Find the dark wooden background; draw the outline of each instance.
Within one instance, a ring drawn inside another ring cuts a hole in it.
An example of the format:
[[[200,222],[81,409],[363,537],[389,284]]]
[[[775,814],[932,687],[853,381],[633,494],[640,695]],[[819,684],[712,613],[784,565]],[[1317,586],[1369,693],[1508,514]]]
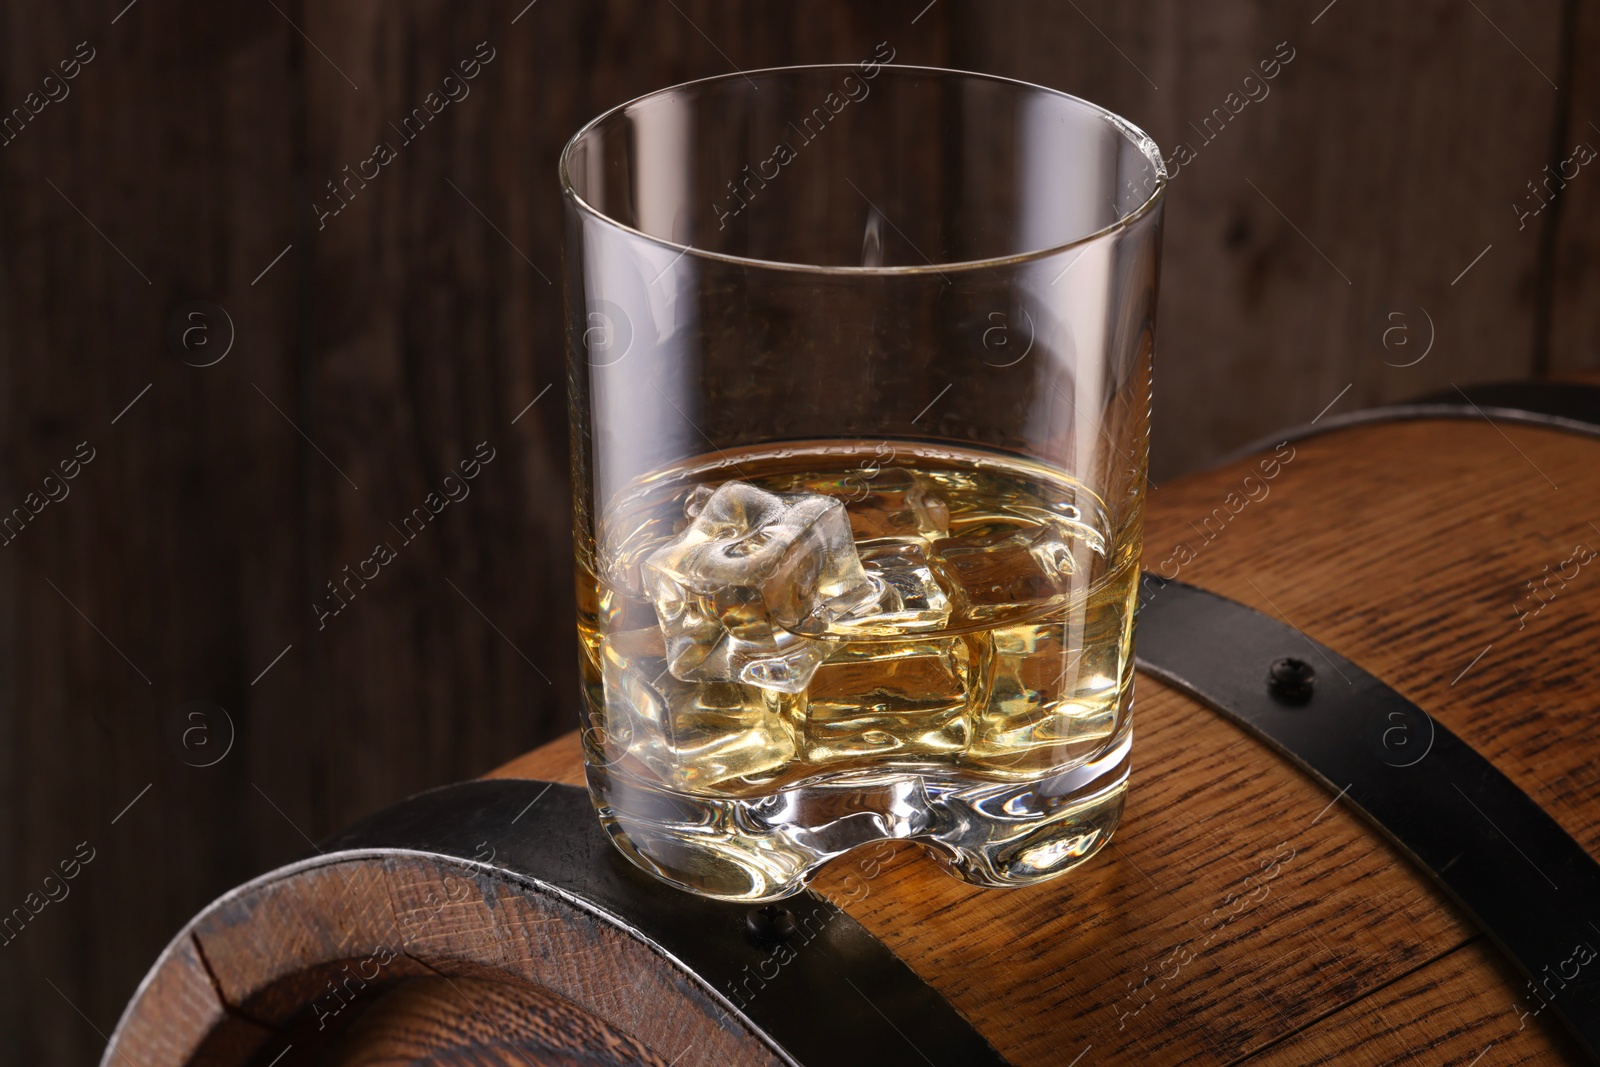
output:
[[[864,59],[886,40],[900,61],[984,69],[1078,92],[1134,119],[1170,153],[1185,139],[1198,149],[1171,187],[1158,359],[1156,482],[1283,424],[1455,384],[1597,366],[1600,166],[1587,167],[1521,229],[1514,204],[1580,141],[1600,146],[1600,3],[1595,0],[1065,1],[743,4],[719,0],[513,0],[491,3],[109,0],[0,5],[0,108],[9,115],[83,41],[95,55],[0,153],[0,514],[9,513],[84,441],[96,458],[0,552],[0,917],[11,912],[86,841],[95,858],[0,951],[0,1063],[91,1063],[154,954],[204,902],[371,809],[418,789],[474,775],[573,725],[575,690],[563,396],[557,150],[581,121],[644,90],[733,68]],[[496,51],[463,100],[450,105],[322,230],[311,205],[484,40]],[[354,567],[482,441],[496,454],[470,488],[343,610],[318,624],[326,583]],[[1194,131],[1283,41],[1295,58],[1210,144]],[[201,326],[221,362],[191,367],[174,355],[172,323]]]

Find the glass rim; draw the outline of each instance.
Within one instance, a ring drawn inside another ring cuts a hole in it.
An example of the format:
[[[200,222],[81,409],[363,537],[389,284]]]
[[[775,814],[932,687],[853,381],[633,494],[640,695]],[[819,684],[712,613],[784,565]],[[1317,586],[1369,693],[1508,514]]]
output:
[[[1070,93],[1020,79],[967,70],[910,64],[879,63],[880,70],[950,76],[1011,84],[1041,94],[1062,98],[1098,114],[1136,147],[1154,167],[1156,178],[1153,189],[1139,205],[1108,225],[1070,241],[1007,255],[978,259],[889,266],[822,265],[758,258],[711,251],[651,234],[623,222],[590,204],[574,187],[568,165],[579,142],[610,119],[632,107],[668,93],[749,76],[805,71],[855,71],[859,63],[824,63],[761,68],[714,75],[660,88],[622,102],[591,119],[568,139],[559,156],[559,176],[563,194],[586,216],[679,255],[755,268],[821,274],[880,275],[944,274],[953,271],[990,269],[1046,259],[1128,229],[1153,212],[1162,201],[1170,180],[1157,142],[1141,128],[1107,108]]]

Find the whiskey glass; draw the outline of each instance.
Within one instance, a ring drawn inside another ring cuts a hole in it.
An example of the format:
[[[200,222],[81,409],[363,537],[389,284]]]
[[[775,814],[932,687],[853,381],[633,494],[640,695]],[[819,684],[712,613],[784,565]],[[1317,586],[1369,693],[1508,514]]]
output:
[[[1130,764],[1134,621],[1148,450],[1153,342],[1165,169],[1154,141],[1114,113],[1061,92],[995,76],[885,64],[881,54],[865,63],[746,71],[661,90],[612,109],[577,132],[562,154],[575,548],[587,779],[601,823],[626,857],[666,882],[709,897],[758,902],[795,894],[828,859],[885,838],[917,842],[956,876],[981,886],[1024,886],[1065,873],[1104,846],[1121,818]]]

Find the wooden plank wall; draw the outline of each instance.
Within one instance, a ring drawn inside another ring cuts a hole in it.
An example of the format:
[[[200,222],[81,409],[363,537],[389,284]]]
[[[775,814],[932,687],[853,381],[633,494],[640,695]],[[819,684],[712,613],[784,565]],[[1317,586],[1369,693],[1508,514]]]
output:
[[[555,153],[581,121],[644,90],[733,68],[862,59],[887,40],[903,62],[964,66],[1027,78],[1091,97],[1145,125],[1169,153],[1192,141],[1169,205],[1158,390],[1157,477],[1178,473],[1285,422],[1448,384],[1596,366],[1600,315],[1584,297],[1600,269],[1599,178],[1586,170],[1520,230],[1512,203],[1578,140],[1600,141],[1600,80],[1583,59],[1600,36],[1594,2],[1486,0],[1260,2],[957,0],[750,5],[731,0],[339,3],[68,0],[0,6],[0,115],[45,90],[58,96],[0,144],[0,515],[86,448],[66,491],[0,547],[0,918],[31,903],[39,912],[0,941],[0,1063],[90,1063],[156,951],[206,901],[363,813],[420,788],[475,775],[571,725],[574,701]],[[409,542],[394,528],[484,443],[494,453],[464,497]],[[1282,42],[1294,55],[1209,144],[1193,132]],[[472,58],[471,91],[407,140],[390,129]],[[328,590],[384,540],[397,555],[335,615]],[[376,180],[328,191],[386,138],[400,147]]]
[[[999,16],[992,5],[963,6],[955,34],[957,63],[1043,83],[1094,99],[1144,125],[1171,158],[1186,143],[1170,191],[1158,333],[1155,476],[1192,468],[1227,447],[1316,416],[1337,397],[1336,412],[1471,382],[1596,366],[1600,358],[1600,316],[1581,299],[1600,264],[1578,277],[1594,238],[1600,174],[1580,173],[1547,210],[1520,219],[1511,205],[1539,206],[1526,186],[1583,137],[1600,150],[1599,107],[1574,100],[1575,86],[1595,97],[1594,70],[1572,78],[1562,28],[1579,8],[1591,40],[1600,24],[1594,5],[1556,0],[1424,0],[1399,6],[1375,0],[1193,3],[1171,0],[1132,4],[1017,0]]]

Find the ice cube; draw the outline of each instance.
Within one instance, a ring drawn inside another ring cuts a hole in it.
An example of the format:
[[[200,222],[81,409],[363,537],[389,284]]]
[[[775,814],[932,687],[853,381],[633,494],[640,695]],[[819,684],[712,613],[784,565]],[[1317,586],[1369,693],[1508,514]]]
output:
[[[685,682],[673,677],[667,666],[661,632],[655,629],[612,633],[604,639],[602,655],[608,760],[620,760],[625,755],[638,760],[666,782],[687,789],[713,787],[741,777],[769,774],[785,766],[799,752],[793,721],[797,697],[736,682]]]
[[[1058,618],[1051,621],[999,627],[991,632],[993,654],[989,688],[975,715],[969,758],[974,765],[1014,773],[1039,773],[1065,765],[1101,747],[1116,727],[1120,696],[1128,684],[1132,663],[1121,606],[1113,603],[1091,612],[1079,623]]]
[[[949,620],[952,609],[951,602],[932,569],[925,542],[887,540],[859,545],[859,557],[869,578],[881,586],[877,604],[869,611],[858,612],[837,620],[830,630],[831,634],[847,638],[866,636],[893,636],[941,629]]]
[[[986,620],[1000,615],[1050,606],[1073,593],[1079,548],[1066,525],[1053,523],[1035,525],[1006,522],[978,523],[934,543],[933,549],[957,587],[954,591],[966,616],[975,620]]]
[[[822,494],[779,494],[731,480],[707,496],[690,497],[697,511],[681,532],[649,555],[640,568],[644,585],[658,613],[671,675],[682,681],[737,681],[785,693],[799,693],[836,643],[825,639],[839,619],[875,612],[884,597],[884,583],[873,581],[862,568],[842,503]]]
[[[709,486],[701,484],[694,487],[685,499],[684,506],[685,516],[691,520],[699,515],[714,491]]]
[[[949,524],[949,508],[936,491],[937,487],[931,480],[914,472],[899,468],[859,471],[855,476],[855,490],[850,496],[849,518],[857,542],[883,538],[922,538],[933,540],[946,536]]]
[[[982,688],[984,639],[981,634],[900,641],[859,642],[847,645],[818,668],[808,689],[803,741],[805,758],[815,761],[834,761],[862,756],[890,754],[900,758],[932,757],[962,751],[969,738],[968,705]]]
[[[903,468],[865,466],[826,473],[809,472],[789,474],[772,480],[768,486],[775,491],[827,494],[845,502],[854,539],[858,543],[885,538],[934,540],[947,535],[949,524],[949,507],[941,496],[938,484],[926,475]]]
[[[672,537],[681,520],[669,509],[653,515],[638,516],[622,506],[601,518],[595,564],[600,582],[633,598],[645,597],[645,589],[641,572],[642,563],[662,542]]]

